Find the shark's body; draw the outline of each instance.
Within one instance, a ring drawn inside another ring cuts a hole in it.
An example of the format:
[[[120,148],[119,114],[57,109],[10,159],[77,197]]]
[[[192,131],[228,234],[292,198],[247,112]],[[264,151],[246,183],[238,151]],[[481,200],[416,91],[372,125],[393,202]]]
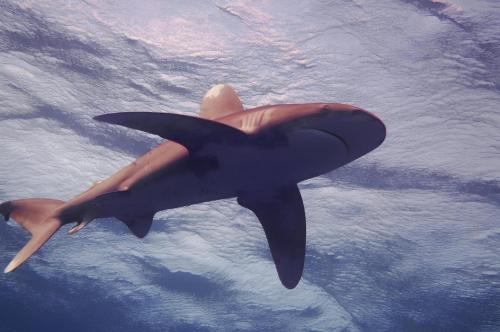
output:
[[[144,237],[148,232],[155,213],[159,211],[214,200],[237,197],[239,204],[252,210],[259,219],[265,231],[280,279],[287,288],[296,286],[302,274],[305,251],[305,213],[297,183],[335,169],[365,154],[380,145],[385,137],[385,126],[376,116],[351,105],[325,103],[265,106],[244,111],[234,91],[228,86],[215,86],[205,97],[200,118],[164,113],[116,113],[96,117],[97,120],[141,130],[169,139],[115,174],[67,202],[47,199],[31,199],[6,202],[0,205],[0,211],[7,220],[11,216],[34,236],[6,268],[6,272],[12,271],[30,256],[64,224],[76,222],[70,233],[78,231],[95,218],[115,217],[123,221],[137,237]]]

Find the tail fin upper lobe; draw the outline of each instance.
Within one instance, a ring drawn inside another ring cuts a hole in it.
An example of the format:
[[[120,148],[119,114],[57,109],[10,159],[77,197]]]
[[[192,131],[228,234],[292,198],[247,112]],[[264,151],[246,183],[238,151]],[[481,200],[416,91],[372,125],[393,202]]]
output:
[[[7,221],[11,217],[24,228],[32,234],[32,237],[26,244],[17,254],[4,270],[5,273],[11,272],[19,266],[33,254],[62,226],[62,221],[53,212],[65,202],[59,200],[34,198],[36,199],[24,199],[5,202],[0,205],[0,212]]]

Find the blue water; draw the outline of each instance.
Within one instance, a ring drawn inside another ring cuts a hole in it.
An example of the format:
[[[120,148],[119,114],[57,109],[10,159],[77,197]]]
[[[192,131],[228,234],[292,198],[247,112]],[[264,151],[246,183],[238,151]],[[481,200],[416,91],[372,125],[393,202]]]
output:
[[[123,111],[165,111],[196,115],[204,92],[216,83],[232,83],[246,107],[275,103],[330,102],[352,103],[377,114],[387,125],[388,137],[380,148],[341,169],[300,184],[308,222],[305,274],[297,289],[287,290],[279,283],[260,224],[253,215],[231,199],[157,213],[151,233],[144,239],[136,239],[116,220],[98,220],[73,237],[60,232],[23,266],[11,274],[0,276],[0,331],[470,331],[500,331],[500,4],[494,0],[324,1],[96,1],[0,1],[0,201],[30,197],[68,199],[109,175],[161,141],[139,132],[95,123],[93,115]],[[0,222],[0,264],[6,265],[29,237],[17,224]]]

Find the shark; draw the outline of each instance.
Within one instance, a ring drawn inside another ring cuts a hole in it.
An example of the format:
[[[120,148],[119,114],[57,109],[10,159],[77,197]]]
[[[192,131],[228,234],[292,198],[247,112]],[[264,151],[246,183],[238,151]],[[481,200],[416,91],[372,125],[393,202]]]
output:
[[[0,206],[0,212],[7,221],[11,218],[31,234],[31,238],[4,269],[5,274],[15,270],[32,255],[64,225],[73,224],[68,233],[73,234],[81,230],[93,220],[113,217],[123,222],[136,237],[143,238],[148,234],[155,215],[159,211],[224,199],[236,198],[239,205],[252,211],[262,225],[280,281],[287,289],[295,288],[302,277],[306,248],[306,215],[298,183],[332,171],[362,156],[378,147],[386,137],[386,126],[377,116],[356,106],[339,103],[278,104],[245,109],[234,89],[229,84],[219,84],[211,88],[202,99],[199,117],[173,113],[145,112],[126,112],[105,114],[94,117],[96,121],[126,127],[162,137],[166,140],[108,178],[93,184],[90,188],[67,201],[44,198],[19,199],[3,202]]]

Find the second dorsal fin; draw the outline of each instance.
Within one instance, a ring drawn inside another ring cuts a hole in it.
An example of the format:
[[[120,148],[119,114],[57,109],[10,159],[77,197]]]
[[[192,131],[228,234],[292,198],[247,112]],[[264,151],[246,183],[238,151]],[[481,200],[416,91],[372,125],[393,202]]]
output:
[[[229,84],[218,84],[209,89],[203,98],[200,107],[200,117],[213,120],[236,112],[241,112],[244,110],[241,102],[234,89]]]

